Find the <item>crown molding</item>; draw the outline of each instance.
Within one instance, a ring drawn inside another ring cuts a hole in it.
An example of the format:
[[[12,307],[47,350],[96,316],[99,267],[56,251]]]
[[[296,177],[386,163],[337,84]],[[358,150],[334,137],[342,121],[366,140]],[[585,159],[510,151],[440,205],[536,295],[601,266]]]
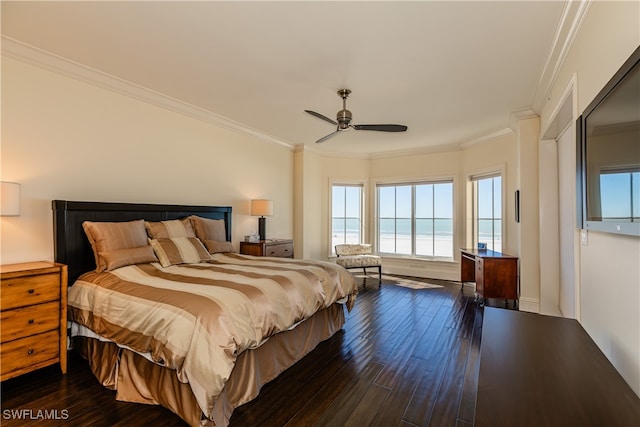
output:
[[[328,151],[324,149],[320,149],[313,145],[302,144],[298,144],[295,148],[295,152],[300,152],[304,151],[319,155],[325,157],[347,158],[358,159],[369,159],[371,154],[367,153],[356,153],[333,151]]]
[[[1,51],[4,56],[60,74],[155,106],[201,121],[223,127],[230,130],[248,135],[265,142],[281,146],[289,150],[293,150],[294,146],[284,141],[207,110],[103,72],[51,53],[3,35],[1,39]]]
[[[432,146],[428,146],[416,148],[412,148],[403,150],[387,151],[379,153],[371,153],[369,158],[374,159],[419,155],[440,153],[447,152],[453,152],[460,151],[461,144],[457,142],[451,143]]]
[[[464,142],[457,142],[446,144],[401,150],[380,152],[364,154],[360,153],[355,153],[333,152],[321,150],[302,144],[296,145],[295,152],[306,151],[312,152],[325,157],[331,157],[361,159],[380,159],[407,156],[412,156],[439,153],[454,152],[463,150],[471,146],[490,141],[496,138],[514,133],[513,128],[507,127],[475,138]],[[522,109],[511,113],[512,117],[517,117],[521,119],[537,117],[537,114],[530,109]]]
[[[489,134],[481,136],[470,141],[460,144],[460,149],[465,149],[471,146],[486,142],[496,138],[514,133],[514,130],[511,128],[505,128],[498,130]]]
[[[540,117],[538,115],[532,108],[528,107],[514,110],[509,114],[509,128],[515,132],[518,130],[520,121],[523,120]]]
[[[567,1],[564,6],[561,18],[555,32],[552,46],[547,58],[539,79],[535,94],[534,94],[531,105],[535,111],[541,111],[542,107],[548,99],[551,91],[557,80],[559,72],[565,61],[569,51],[577,34],[590,7],[593,0],[580,0],[578,1]]]

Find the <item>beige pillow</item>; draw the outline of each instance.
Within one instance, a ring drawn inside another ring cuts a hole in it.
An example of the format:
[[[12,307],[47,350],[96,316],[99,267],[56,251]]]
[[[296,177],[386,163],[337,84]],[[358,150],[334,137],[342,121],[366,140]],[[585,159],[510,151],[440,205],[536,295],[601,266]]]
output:
[[[95,222],[87,221],[83,222],[83,228],[93,249],[96,265],[96,271],[100,272],[108,269],[108,264],[113,265],[120,265],[128,255],[123,258],[116,260],[121,255],[114,254],[113,251],[143,247],[148,245],[147,235],[143,220],[137,220],[126,222]],[[137,254],[135,259],[142,259],[139,254]]]
[[[172,220],[156,222],[145,222],[145,226],[148,236],[153,239],[179,237],[196,237],[196,236],[189,218],[184,218],[177,220]]]
[[[198,239],[194,237],[175,237],[171,238],[150,239],[150,243],[162,266],[165,267],[176,264],[195,263],[211,260],[211,256],[206,249]]]
[[[155,254],[152,247],[149,245],[134,248],[120,249],[112,251],[100,252],[100,256],[106,263],[106,270],[109,271],[124,266],[144,263],[153,262],[158,262],[158,259]]]
[[[225,252],[226,253],[231,253],[236,252],[231,242],[226,241],[226,236],[225,223],[223,219],[212,219],[195,216],[190,216],[196,236],[204,243],[210,254]]]
[[[219,253],[234,253],[236,252],[231,242],[210,240],[205,240],[204,243],[207,249],[210,254]]]
[[[225,224],[223,219],[212,219],[195,216],[190,216],[196,236],[203,242],[209,240],[225,242],[226,240]]]

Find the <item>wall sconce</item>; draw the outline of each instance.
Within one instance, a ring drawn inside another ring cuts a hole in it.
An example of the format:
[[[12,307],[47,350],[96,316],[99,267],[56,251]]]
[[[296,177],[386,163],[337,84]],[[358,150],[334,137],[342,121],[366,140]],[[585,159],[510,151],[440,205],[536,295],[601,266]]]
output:
[[[251,216],[260,216],[259,221],[259,240],[266,240],[266,221],[265,216],[272,216],[273,212],[273,204],[272,200],[260,199],[251,200]]]
[[[19,183],[9,182],[2,181],[0,191],[0,216],[20,216],[21,187]]]

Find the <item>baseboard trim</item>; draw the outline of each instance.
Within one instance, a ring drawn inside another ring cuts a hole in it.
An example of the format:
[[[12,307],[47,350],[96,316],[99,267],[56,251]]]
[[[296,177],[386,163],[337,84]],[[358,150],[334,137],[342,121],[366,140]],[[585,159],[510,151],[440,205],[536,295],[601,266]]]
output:
[[[540,313],[540,302],[538,298],[519,297],[519,310],[529,312],[536,313]]]

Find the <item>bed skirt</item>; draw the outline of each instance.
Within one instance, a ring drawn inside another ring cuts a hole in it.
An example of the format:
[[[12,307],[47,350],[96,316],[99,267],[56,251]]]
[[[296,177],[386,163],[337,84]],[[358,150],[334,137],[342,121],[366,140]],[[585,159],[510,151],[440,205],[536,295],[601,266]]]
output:
[[[262,386],[275,378],[310,352],[321,342],[329,338],[342,328],[345,320],[343,304],[335,304],[320,311],[293,329],[273,336],[258,348],[246,351],[239,355],[233,370],[221,394],[215,400],[213,415],[209,419],[203,414],[194,397],[188,384],[178,381],[175,371],[153,363],[142,356],[130,350],[120,348],[113,343],[80,336],[74,337],[74,346],[89,363],[92,371],[103,386],[116,391],[116,399],[121,401],[161,405],[171,410],[192,426],[227,426],[235,408],[254,399],[258,394]]]

